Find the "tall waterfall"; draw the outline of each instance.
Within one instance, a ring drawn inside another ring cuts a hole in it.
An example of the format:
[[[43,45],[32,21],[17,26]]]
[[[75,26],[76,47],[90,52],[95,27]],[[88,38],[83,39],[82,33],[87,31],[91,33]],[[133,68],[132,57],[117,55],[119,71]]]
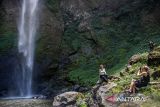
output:
[[[18,84],[19,92],[20,96],[27,97],[32,95],[32,76],[33,74],[34,58],[35,42],[35,38],[38,26],[38,20],[37,22],[38,16],[37,18],[39,0],[23,0],[22,3],[21,13],[19,22],[18,31],[19,29],[19,34],[18,49],[20,54],[21,60],[20,65],[21,63],[21,70],[19,74],[17,74],[20,78],[19,82],[16,84]]]

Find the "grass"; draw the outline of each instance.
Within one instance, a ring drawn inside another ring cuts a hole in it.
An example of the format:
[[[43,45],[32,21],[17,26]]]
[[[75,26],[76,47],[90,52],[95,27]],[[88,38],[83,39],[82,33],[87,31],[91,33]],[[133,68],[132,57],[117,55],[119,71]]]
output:
[[[72,81],[73,81],[81,85],[86,86],[90,86],[95,84],[96,82],[97,80],[98,82],[98,74],[99,76],[98,71],[96,68],[90,68],[89,70],[87,66],[83,67],[85,68],[73,69],[74,70],[70,71],[69,76],[71,80]]]
[[[80,94],[77,96],[76,105],[78,105],[78,107],[87,107],[87,103],[85,101],[86,96],[82,94]]]
[[[148,100],[150,101],[145,102],[141,105],[139,106],[142,107],[159,107],[160,103],[159,101],[152,100]]]
[[[148,56],[147,58],[148,53],[147,52],[143,52],[145,53],[139,54],[141,58],[140,58],[138,62],[132,65],[128,72],[125,71],[125,67],[121,69],[118,70],[120,71],[125,74],[123,75],[125,76],[121,77],[121,80],[119,81],[115,81],[117,84],[117,86],[112,89],[111,92],[116,94],[120,93],[129,88],[129,86],[131,82],[132,78],[135,79],[139,79],[136,75],[138,70],[139,70],[140,67],[147,64],[147,60]],[[154,99],[155,97],[154,101],[155,100],[158,98],[160,98],[160,95],[157,85],[148,85],[147,87],[141,88],[140,87],[139,93],[141,93],[148,96],[153,96]],[[152,67],[150,67],[150,73],[152,74],[154,68]],[[153,78],[151,78],[151,81],[153,81]]]

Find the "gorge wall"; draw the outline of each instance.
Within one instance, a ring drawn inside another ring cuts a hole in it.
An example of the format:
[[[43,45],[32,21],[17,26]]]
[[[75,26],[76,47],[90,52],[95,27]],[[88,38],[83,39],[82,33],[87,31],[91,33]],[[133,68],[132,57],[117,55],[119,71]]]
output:
[[[131,55],[138,52],[142,52],[143,50],[147,50],[148,41],[152,40],[159,43],[160,27],[160,16],[159,9],[160,2],[157,0],[138,0],[140,1],[134,0],[49,0],[43,1],[41,0],[41,6],[40,27],[39,34],[37,37],[36,47],[36,51],[35,72],[36,77],[34,77],[37,86],[35,90],[44,91],[44,93],[51,92],[55,89],[63,88],[72,84],[93,85],[98,78],[98,74],[97,70],[99,64],[104,63],[108,70],[106,71],[110,74],[114,73],[123,66]],[[17,28],[18,12],[20,4],[20,0],[1,0],[0,3],[0,47],[0,78],[0,87],[0,91],[3,95],[7,94],[9,87],[11,83],[10,74],[15,68],[17,62],[18,64],[17,53]]]

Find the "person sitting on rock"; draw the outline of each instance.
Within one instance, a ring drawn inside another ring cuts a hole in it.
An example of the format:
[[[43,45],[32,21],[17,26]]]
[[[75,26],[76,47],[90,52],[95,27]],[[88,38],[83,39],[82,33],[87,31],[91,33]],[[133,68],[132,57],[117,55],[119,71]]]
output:
[[[148,66],[143,66],[145,67],[141,67],[137,74],[137,76],[140,76],[140,79],[139,80],[135,80],[133,79],[130,86],[129,92],[131,93],[135,93],[136,89],[139,88],[147,86],[150,81],[150,77],[149,68]]]
[[[108,82],[108,74],[107,76],[105,68],[103,64],[100,65],[99,74],[100,78],[98,83],[100,84],[104,82]]]

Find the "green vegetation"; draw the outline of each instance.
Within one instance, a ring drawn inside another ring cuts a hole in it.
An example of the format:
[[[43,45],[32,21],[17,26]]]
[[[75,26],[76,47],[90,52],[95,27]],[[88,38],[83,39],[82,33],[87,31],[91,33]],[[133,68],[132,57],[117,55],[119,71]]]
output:
[[[81,94],[79,95],[78,95],[76,103],[78,106],[79,107],[87,107],[87,105],[85,101],[85,96]]]
[[[17,34],[15,33],[15,29],[11,29],[10,27],[10,23],[8,26],[8,23],[6,21],[4,15],[5,17],[5,12],[2,6],[0,6],[0,56],[4,56],[9,54],[7,53],[10,53],[12,49],[16,47],[16,40],[17,40],[16,36]]]
[[[88,83],[93,83],[97,80],[95,80],[96,75],[97,77],[98,65],[102,63],[106,65],[108,75],[109,74],[113,74],[119,72],[124,66],[129,58],[134,54],[143,52],[148,50],[148,41],[151,40],[156,41],[154,42],[159,43],[160,39],[158,36],[160,35],[160,27],[157,26],[143,27],[136,22],[133,22],[139,20],[135,18],[135,19],[127,21],[129,22],[118,21],[111,22],[109,25],[102,26],[102,22],[98,25],[98,21],[93,21],[93,27],[95,32],[96,38],[95,36],[98,45],[97,45],[92,42],[86,40],[80,35],[90,36],[86,34],[88,33],[83,34],[70,32],[67,37],[71,37],[72,39],[69,43],[70,47],[72,47],[72,49],[81,49],[89,47],[88,49],[92,49],[92,53],[88,55],[84,53],[79,53],[78,57],[75,62],[77,66],[75,68],[73,64],[69,70],[71,71],[69,76],[71,80],[76,81],[77,81],[82,84],[86,84],[86,82],[93,80],[95,81]],[[96,46],[101,51],[102,52],[97,54],[93,52],[94,50]],[[146,57],[147,53],[143,53],[142,57]],[[146,60],[142,58],[142,63],[146,63]],[[74,29],[71,28],[67,30],[72,30],[76,31],[75,26]],[[74,78],[79,78],[79,77],[84,79],[79,80]],[[77,60],[81,60],[81,62],[77,62]],[[85,75],[89,75],[92,74],[92,76],[87,76]],[[133,23],[129,23],[132,20]],[[91,79],[90,77],[95,77]],[[84,66],[86,66],[85,68],[84,70]]]
[[[45,34],[47,35],[44,35],[41,37],[42,38],[37,41],[36,56],[38,58],[36,58],[38,62],[44,61],[43,60],[44,58],[48,58],[54,61],[55,61],[56,57],[55,58],[56,54],[55,56],[56,52],[55,54],[55,49],[50,46],[53,46],[53,42],[52,44],[53,40],[52,42],[53,37],[49,35]]]
[[[70,55],[70,53],[75,53],[69,56],[72,62],[69,66],[68,64],[66,71],[68,71],[68,78],[72,81],[82,85],[88,86],[94,85],[98,79],[98,74],[99,64],[105,64],[106,66],[107,72],[109,75],[117,73],[123,70],[124,67],[130,57],[135,54],[145,52],[143,51],[148,51],[148,41],[152,40],[159,44],[160,42],[160,28],[159,24],[150,22],[145,24],[144,17],[152,13],[158,1],[142,0],[136,2],[130,1],[127,2],[127,5],[122,3],[118,9],[114,11],[110,10],[106,11],[99,11],[97,7],[98,7],[100,0],[91,0],[83,2],[88,6],[87,12],[90,11],[91,18],[87,22],[92,30],[81,31],[79,25],[84,21],[82,16],[76,17],[76,13],[74,14],[72,10],[62,10],[68,8],[59,6],[61,1],[57,0],[47,0],[45,3],[50,10],[55,16],[55,14],[62,17],[64,24],[64,30],[62,38],[62,42],[60,48],[63,51],[58,53],[53,50],[55,50],[52,43],[50,35],[46,35],[39,40],[36,51],[37,58],[40,62],[45,57],[52,60],[57,63],[58,62],[56,58],[58,54],[62,53],[66,55]],[[147,61],[142,59],[140,63],[144,63]],[[73,6],[77,3],[75,2],[71,2]],[[142,56],[146,57],[147,53],[144,53]],[[120,4],[120,1],[115,2]],[[140,65],[136,64],[135,67]],[[85,5],[82,10],[85,9]]]
[[[141,66],[143,66],[147,64],[147,55],[146,57],[147,53],[143,53],[140,55],[141,57],[138,62],[132,65],[130,69],[129,67],[129,71],[126,71],[125,68],[121,71],[124,75],[125,76],[122,76],[120,81],[115,81],[117,84],[117,86],[112,89],[111,92],[115,94],[121,93],[122,92],[127,89],[128,89],[132,79],[138,79],[137,75],[136,77],[137,72]],[[147,87],[141,88],[140,88],[138,92],[148,96],[152,96],[156,101],[158,97],[159,98],[158,96],[160,96],[159,89],[158,90],[158,85],[148,85]],[[155,68],[151,67],[150,68],[150,72],[151,74],[155,71],[153,69]],[[155,83],[155,80],[152,79],[154,78],[151,78],[151,82],[153,82],[154,80]],[[143,60],[143,61],[141,60],[142,58]],[[157,81],[158,81],[157,79],[156,82]]]
[[[59,0],[47,0],[46,2],[46,6],[54,13],[58,13],[59,11],[59,2],[60,4]]]
[[[70,23],[66,26],[65,31],[63,36],[64,40],[63,43],[65,50],[69,47],[69,51],[78,51],[75,56],[75,60],[73,60],[73,64],[68,68],[70,80],[75,81],[80,84],[87,85],[93,85],[93,83],[96,83],[98,76],[98,66],[102,63],[106,65],[108,75],[109,74],[114,74],[121,71],[124,67],[130,57],[134,54],[141,53],[148,50],[148,42],[151,40],[159,44],[160,42],[160,26],[154,23],[150,23],[144,24],[143,21],[143,14],[149,12],[154,6],[154,2],[146,0],[144,1],[138,1],[136,6],[131,2],[128,3],[128,5],[121,6],[116,12],[100,12],[94,13],[91,22],[91,31],[79,32],[78,30],[78,26],[82,19],[75,20]],[[66,14],[64,20],[66,22],[71,20],[73,16],[69,14]],[[111,17],[111,20],[106,23],[101,19]],[[148,53],[144,53],[141,57],[146,57]],[[142,63],[146,63],[146,60],[142,58]],[[88,49],[88,52],[84,51]]]
[[[81,85],[90,86],[90,85],[94,85],[98,79],[98,74],[99,76],[98,71],[98,69],[96,73],[95,69],[97,68],[90,68],[89,70],[87,66],[84,66],[84,68],[81,67],[80,69],[75,68],[75,72],[74,69],[69,73],[69,76],[71,80]]]
[[[15,36],[12,32],[8,32],[5,34],[0,36],[0,42],[1,40],[0,45],[0,55],[6,55],[9,51],[10,53],[11,48],[12,50],[14,46],[15,48]]]
[[[13,29],[10,29],[8,25],[6,25],[6,21],[5,23],[3,16],[1,16],[1,14],[3,13],[0,13],[1,18],[0,16],[0,56],[3,55],[7,55],[12,49],[16,47],[16,35]]]
[[[145,53],[137,54],[140,56],[139,60],[135,63],[127,70],[126,67],[124,67],[121,69],[119,69],[119,73],[121,71],[123,74],[123,76],[121,76],[120,80],[114,80],[114,84],[115,83],[118,85],[114,87],[111,90],[105,94],[107,95],[105,96],[116,95],[123,93],[125,89],[126,90],[129,89],[130,84],[132,79],[136,79],[136,80],[140,78],[136,75],[137,73],[137,72],[141,66],[143,66],[147,64],[148,57],[148,53],[147,52],[143,52]],[[149,98],[149,100],[145,100],[147,101],[141,103],[140,106],[141,107],[152,107],[150,106],[158,107],[160,98],[159,88],[159,84],[149,84],[148,86],[144,87],[138,89],[138,93],[141,95],[144,95]],[[151,74],[155,71],[155,65],[154,67],[150,66],[150,74]],[[156,80],[153,80],[153,78],[151,75],[151,82],[158,82],[160,79]],[[157,68],[156,66],[156,70],[159,70],[159,65]],[[160,54],[160,51],[159,52]],[[86,99],[86,96],[85,97]]]

